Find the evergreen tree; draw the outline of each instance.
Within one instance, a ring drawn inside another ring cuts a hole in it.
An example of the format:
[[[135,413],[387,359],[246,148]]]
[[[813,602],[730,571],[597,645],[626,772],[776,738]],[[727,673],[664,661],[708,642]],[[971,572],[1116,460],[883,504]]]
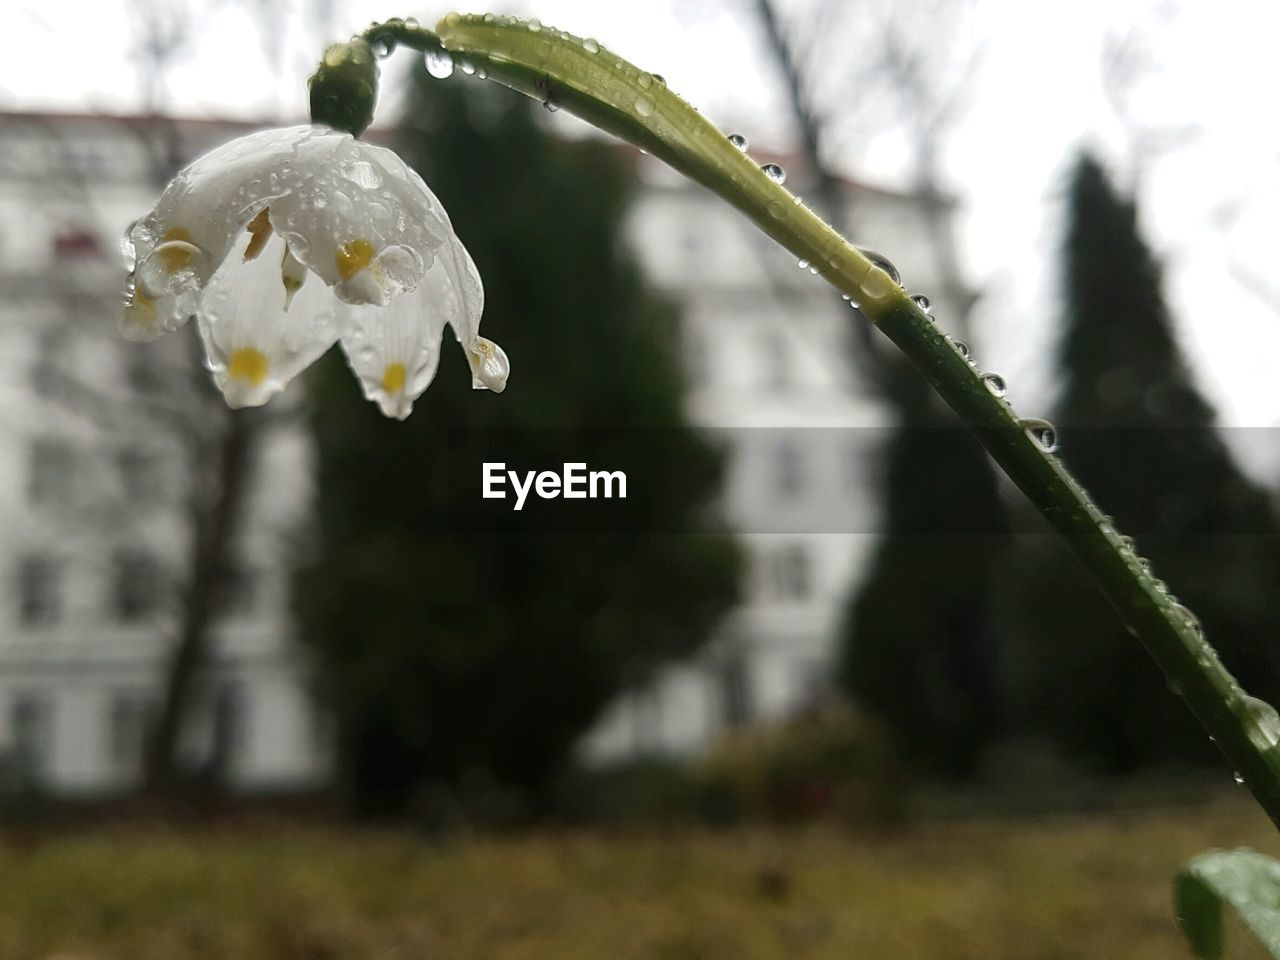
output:
[[[318,455],[316,519],[294,582],[297,628],[317,664],[319,692],[337,717],[340,769],[364,812],[395,812],[423,788],[454,785],[476,776],[538,800],[570,757],[573,745],[612,697],[663,661],[694,652],[736,596],[739,555],[731,538],[705,532],[721,474],[721,456],[685,419],[676,310],[651,292],[621,237],[634,179],[617,147],[594,140],[550,138],[533,105],[485,85],[431,81],[419,70],[397,147],[439,195],[486,282],[485,333],[503,345],[513,362],[510,384],[503,396],[472,392],[467,365],[447,334],[439,374],[408,422],[389,423],[353,391],[340,360],[330,357],[313,384],[313,433]],[[480,463],[492,460],[529,470],[581,461],[628,474],[627,499],[482,512]]]
[[[992,734],[1000,717],[999,660],[992,625],[992,590],[996,564],[1008,537],[1008,524],[994,469],[978,442],[940,402],[923,379],[905,363],[896,363],[887,397],[900,418],[885,450],[886,469],[881,516],[885,531],[866,578],[851,595],[843,627],[839,678],[844,689],[861,705],[884,720],[911,757],[927,771],[951,776],[969,773],[981,747]]]
[[[1280,613],[1274,598],[1280,579],[1280,541],[1266,495],[1240,473],[1215,430],[1213,411],[1195,388],[1176,341],[1161,291],[1161,270],[1138,233],[1134,203],[1116,194],[1099,162],[1086,155],[1079,160],[1071,182],[1064,254],[1066,316],[1057,355],[1063,387],[1055,412],[1064,461],[1125,533],[1131,534],[1170,589],[1198,614],[1208,635],[1246,688],[1268,700],[1280,693],[1280,660],[1275,649]],[[1026,539],[1014,565],[1019,643],[1012,667],[1028,722],[1051,735],[1064,748],[1118,772],[1149,762],[1210,758],[1213,749],[1141,649],[1056,539],[1048,534]]]

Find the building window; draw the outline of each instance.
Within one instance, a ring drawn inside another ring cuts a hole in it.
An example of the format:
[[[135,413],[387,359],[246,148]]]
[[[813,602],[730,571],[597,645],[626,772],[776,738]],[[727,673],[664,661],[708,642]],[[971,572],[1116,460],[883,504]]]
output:
[[[681,337],[685,366],[688,377],[696,383],[706,386],[712,374],[712,368],[708,362],[707,336],[703,333],[693,329],[691,324],[686,319]]]
[[[62,612],[61,593],[61,564],[53,558],[45,555],[31,555],[21,559],[18,572],[19,608],[20,623],[30,627],[48,626],[58,621]]]
[[[797,659],[791,667],[794,704],[798,707],[806,709],[821,703],[829,692],[830,678],[830,670],[822,661],[811,659]]]
[[[102,251],[97,234],[86,228],[69,228],[56,234],[53,241],[54,260],[60,264],[71,258],[81,257],[88,258],[102,258]]]
[[[802,452],[796,442],[790,439],[783,439],[776,444],[774,451],[774,489],[776,496],[782,499],[796,499],[803,491],[804,485]]]
[[[848,444],[847,469],[848,487],[855,491],[863,491],[873,484],[872,468],[876,461],[877,454],[873,446],[865,441],[864,437],[858,436]]]
[[[32,441],[30,456],[27,493],[29,502],[54,505],[62,505],[70,502],[75,462],[74,452],[70,445],[60,440],[42,438]]]
[[[129,344],[124,354],[125,372],[128,382],[136,392],[144,394],[155,393],[164,386],[164,377],[155,351],[137,349],[135,345]]]
[[[780,601],[799,601],[809,598],[812,589],[810,561],[807,549],[801,544],[793,544],[774,549],[761,556],[761,585],[767,596]]]
[[[45,395],[55,395],[61,390],[63,378],[58,359],[66,356],[68,351],[68,338],[60,331],[43,331],[38,339],[36,355],[30,370],[32,386],[36,392]]]
[[[161,495],[160,471],[160,460],[154,453],[135,447],[125,447],[118,452],[117,459],[122,487],[126,497],[131,500],[142,501],[154,500]]]
[[[20,790],[38,787],[46,782],[52,765],[51,758],[53,739],[53,703],[47,696],[32,691],[16,694],[10,703],[9,722],[12,773],[15,784]]]
[[[752,707],[748,668],[745,658],[740,654],[721,661],[718,668],[718,679],[722,709],[722,719],[725,726],[736,727],[748,724],[752,718]]]
[[[793,379],[790,347],[785,337],[777,331],[768,331],[761,337],[760,350],[763,386],[770,391],[779,392],[786,390],[791,384]]]
[[[686,268],[692,273],[699,269],[699,257],[703,248],[703,235],[706,225],[700,220],[686,220],[680,233],[680,241],[681,255]]]
[[[155,702],[149,695],[136,691],[120,691],[113,695],[109,703],[107,720],[108,754],[111,764],[120,772],[132,775],[140,772],[147,742],[155,719]]]
[[[135,622],[146,619],[159,609],[162,580],[158,563],[150,554],[140,550],[121,550],[116,553],[114,561],[113,605],[116,618],[123,622]]]
[[[231,775],[246,742],[248,721],[246,695],[242,685],[238,681],[232,680],[224,683],[218,688],[212,703],[209,773],[216,779],[225,782]]]

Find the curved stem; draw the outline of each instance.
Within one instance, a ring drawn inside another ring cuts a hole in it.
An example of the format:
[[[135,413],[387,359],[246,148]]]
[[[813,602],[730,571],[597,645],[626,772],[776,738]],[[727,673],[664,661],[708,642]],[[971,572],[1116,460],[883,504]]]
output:
[[[595,126],[640,147],[733,204],[794,256],[809,261],[829,282],[848,296],[906,355],[982,442],[991,456],[1070,545],[1129,628],[1143,644],[1276,825],[1280,828],[1280,718],[1270,706],[1245,695],[1202,635],[1194,615],[1178,604],[1055,456],[1031,421],[1022,421],[1007,402],[990,390],[981,375],[900,285],[729,142],[721,132],[656,77],[615,56],[600,45],[538,24],[506,17],[448,15],[434,33],[401,20],[373,26],[363,35],[372,45],[401,45],[440,56],[444,51],[465,70],[496,81],[552,105],[565,108]]]

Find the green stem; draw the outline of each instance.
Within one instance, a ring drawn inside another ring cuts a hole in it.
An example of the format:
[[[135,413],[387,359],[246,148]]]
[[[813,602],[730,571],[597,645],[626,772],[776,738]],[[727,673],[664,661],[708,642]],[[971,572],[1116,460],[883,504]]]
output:
[[[1280,827],[1280,723],[1273,708],[1245,695],[1201,634],[1196,619],[1171,596],[1033,430],[998,395],[902,287],[769,176],[661,80],[610,53],[600,45],[538,24],[505,17],[448,15],[433,33],[398,20],[371,27],[363,37],[376,47],[401,45],[438,55],[445,50],[461,68],[570,111],[590,123],[641,148],[733,204],[793,255],[812,264],[829,282],[848,296],[910,359],[986,447],[991,456],[1070,545],[1129,628],[1143,644],[1276,825]]]

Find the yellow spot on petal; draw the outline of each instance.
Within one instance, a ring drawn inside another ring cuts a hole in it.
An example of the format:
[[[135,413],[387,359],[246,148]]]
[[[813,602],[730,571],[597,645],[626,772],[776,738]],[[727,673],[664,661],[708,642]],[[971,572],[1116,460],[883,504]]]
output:
[[[266,379],[270,366],[270,361],[260,350],[249,347],[235,349],[231,355],[227,370],[228,376],[232,379],[244,379],[253,386],[258,386]]]
[[[272,230],[268,215],[268,209],[264,207],[250,222],[246,227],[251,236],[243,257],[244,261],[248,261],[257,257],[265,246],[271,234]]]
[[[174,273],[192,266],[195,256],[194,252],[188,249],[176,247],[172,248],[159,250],[157,254],[167,273]]]
[[[162,238],[162,244],[158,247],[156,252],[165,270],[171,274],[191,267],[194,263],[198,249],[192,243],[190,233],[184,228],[176,227],[167,231]]]
[[[402,363],[397,362],[389,365],[385,368],[382,380],[382,389],[389,394],[397,394],[403,391],[407,380],[407,373],[406,366]]]
[[[368,240],[356,239],[342,245],[338,250],[335,256],[336,266],[340,275],[344,280],[349,279],[367,267],[372,261],[376,252],[373,246]]]
[[[122,330],[129,332],[144,332],[148,334],[156,328],[158,319],[155,303],[139,291],[135,291],[134,296],[126,301],[122,315]]]

